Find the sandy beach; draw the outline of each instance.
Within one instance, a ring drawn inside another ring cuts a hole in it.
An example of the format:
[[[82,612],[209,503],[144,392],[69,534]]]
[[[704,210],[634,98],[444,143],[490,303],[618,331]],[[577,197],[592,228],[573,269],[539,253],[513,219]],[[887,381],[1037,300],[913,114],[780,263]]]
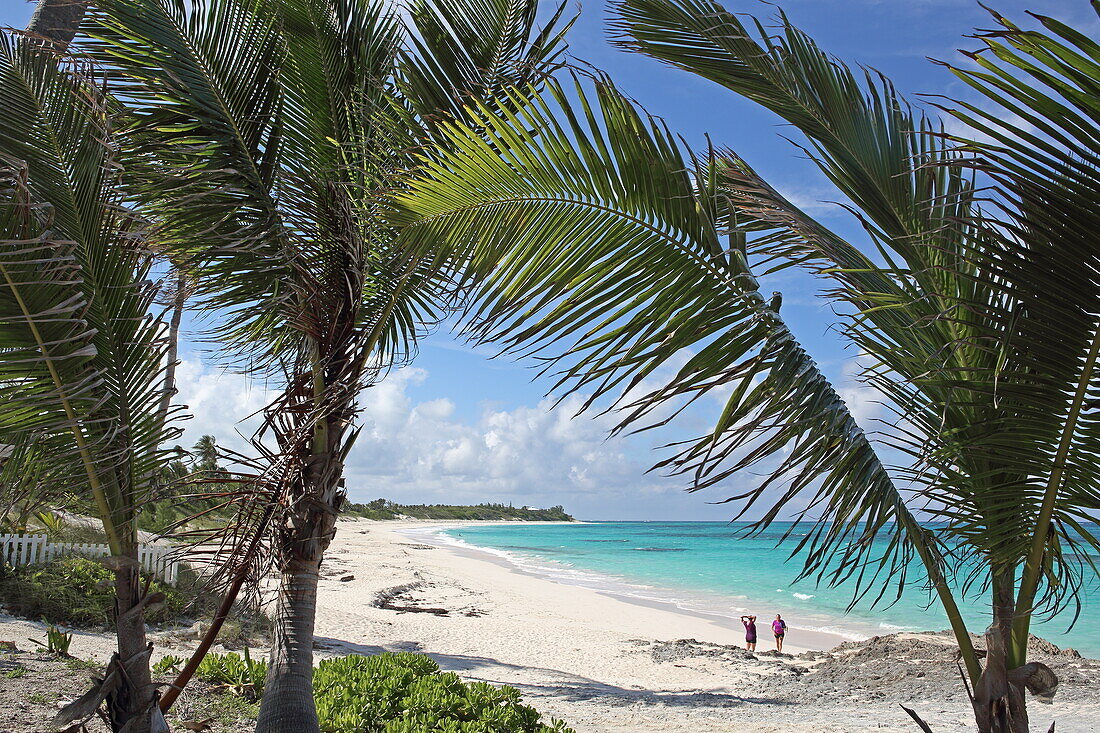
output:
[[[740,654],[745,633],[736,621],[717,622],[667,606],[647,605],[520,572],[489,553],[424,543],[425,530],[441,523],[344,521],[326,560],[317,633],[320,653],[375,652],[381,650],[414,650],[430,654],[445,668],[472,679],[516,686],[543,713],[564,719],[580,732],[831,731],[910,731],[915,728],[898,703],[917,708],[938,730],[972,730],[972,718],[964,692],[951,663],[945,679],[918,663],[929,644],[950,658],[948,639],[899,638],[896,653],[918,661],[913,670],[897,669],[896,660],[883,660],[886,670],[874,670],[879,656],[895,652],[851,643],[833,658],[815,653],[842,645],[843,637],[800,629],[793,619],[784,650],[794,658],[769,657],[773,645],[764,623],[757,655]],[[1057,717],[1060,731],[1100,730],[1100,705],[1095,692],[1075,692],[1077,676],[1060,671],[1064,686],[1053,706],[1032,705],[1034,726]],[[394,607],[434,608],[447,612],[397,611],[374,606],[381,594]],[[826,679],[849,667],[867,670],[868,679]],[[1080,673],[1082,687],[1094,687],[1098,668],[1089,667]],[[862,653],[877,658],[845,661]],[[691,638],[700,644],[668,643]]]
[[[840,636],[800,630],[792,619],[783,657],[776,656],[765,625],[757,654],[744,653],[742,628],[667,606],[648,605],[521,572],[487,553],[426,542],[424,529],[443,523],[342,521],[325,561],[319,603],[316,649],[319,656],[406,650],[428,653],[444,668],[469,679],[514,686],[545,715],[563,719],[580,733],[684,733],[913,731],[915,727],[898,703],[917,709],[937,732],[973,730],[971,712],[954,664],[952,641],[943,635],[903,634],[846,644]],[[1031,704],[1033,730],[1045,730],[1054,718],[1061,733],[1100,730],[1100,663],[1039,642],[1033,653],[1054,668],[1063,682],[1053,705]],[[78,633],[71,650],[76,656],[106,658],[111,645],[107,635]],[[0,621],[0,639],[40,635],[36,624],[8,619]],[[163,632],[152,636],[160,652],[181,653],[188,645]]]

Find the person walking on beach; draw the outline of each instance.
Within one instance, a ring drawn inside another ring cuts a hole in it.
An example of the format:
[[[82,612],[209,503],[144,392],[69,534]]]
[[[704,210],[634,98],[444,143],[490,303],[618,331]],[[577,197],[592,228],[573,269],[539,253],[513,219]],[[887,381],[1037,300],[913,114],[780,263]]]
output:
[[[776,651],[782,652],[784,638],[787,627],[785,621],[783,621],[780,614],[776,614],[775,620],[772,623],[772,627],[775,638],[776,647]]]
[[[755,651],[757,639],[756,615],[750,615],[746,616],[744,615],[740,617],[745,628],[745,632],[746,649],[751,652]]]

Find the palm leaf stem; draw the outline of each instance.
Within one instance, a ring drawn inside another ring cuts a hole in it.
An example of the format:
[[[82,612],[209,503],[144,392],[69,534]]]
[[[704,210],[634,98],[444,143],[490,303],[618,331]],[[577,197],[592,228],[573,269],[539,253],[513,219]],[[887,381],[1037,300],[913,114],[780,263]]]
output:
[[[969,633],[953,593],[940,568],[940,561],[933,553],[925,538],[926,529],[920,526],[913,515],[907,508],[899,512],[899,519],[909,540],[913,545],[925,567],[929,579],[944,609],[959,647],[960,653],[972,685],[976,686],[982,674],[982,670]]]
[[[313,400],[315,409],[319,415],[326,395],[326,383],[324,371],[324,363],[321,356],[320,345],[316,338],[309,337],[310,359],[310,365],[313,383]],[[329,426],[328,419],[318,419],[313,426],[314,439],[312,449],[315,454],[322,454],[328,451],[329,439],[328,430]]]

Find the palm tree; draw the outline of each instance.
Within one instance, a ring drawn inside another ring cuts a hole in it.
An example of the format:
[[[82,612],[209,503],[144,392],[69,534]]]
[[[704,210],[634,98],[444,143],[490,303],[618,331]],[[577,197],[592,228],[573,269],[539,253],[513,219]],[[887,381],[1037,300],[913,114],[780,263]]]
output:
[[[194,467],[197,472],[210,473],[218,471],[219,467],[218,463],[220,456],[219,449],[214,435],[202,435],[191,450],[194,457]]]
[[[38,514],[65,505],[67,482],[64,475],[48,460],[49,456],[31,438],[17,437],[12,445],[0,447],[0,525],[4,532],[22,532],[26,530],[29,520]]]
[[[448,125],[445,143],[396,202],[394,216],[411,248],[449,248],[473,294],[472,334],[520,353],[553,356],[557,387],[611,397],[625,431],[665,422],[654,411],[671,403],[675,411],[720,387],[730,393],[714,431],[682,444],[658,466],[691,477],[693,490],[722,485],[740,471],[771,458],[768,480],[727,500],[762,513],[752,530],[761,530],[786,513],[811,526],[795,547],[805,558],[803,574],[827,583],[855,582],[859,598],[879,599],[905,585],[914,556],[949,618],[966,671],[979,731],[1020,733],[1029,729],[1024,691],[1052,695],[1057,678],[1042,664],[1026,661],[1029,620],[1072,604],[1085,574],[1077,552],[1100,547],[1089,525],[1100,506],[1094,409],[1100,351],[1100,285],[1097,281],[1098,45],[1079,32],[1044,17],[1045,32],[1020,30],[1006,21],[988,36],[980,71],[954,70],[999,109],[962,105],[957,114],[994,139],[987,144],[947,139],[938,122],[906,104],[882,76],[854,74],[783,18],[778,37],[709,0],[621,0],[614,5],[612,28],[618,44],[704,76],[770,109],[806,135],[805,151],[851,203],[875,249],[870,257],[783,198],[731,150],[694,158],[656,121],[644,116],[599,78],[593,92],[552,89],[541,101],[506,118],[482,108],[471,125]],[[751,271],[802,265],[828,281],[845,323],[844,334],[867,356],[863,376],[895,414],[872,443],[779,317],[779,301],[766,299]],[[967,591],[987,591],[992,611],[983,665],[956,602]],[[687,348],[693,354],[668,382],[639,396],[635,388]],[[999,120],[1021,115],[1037,132],[1015,130]],[[998,189],[979,193],[975,170]],[[900,466],[885,467],[879,455],[901,456]]]
[[[142,234],[145,223],[125,206],[115,140],[102,83],[85,64],[64,57],[38,40],[3,34],[0,41],[0,359],[0,444],[32,446],[41,464],[73,490],[92,500],[107,537],[115,572],[118,650],[98,687],[59,713],[58,723],[89,717],[105,697],[113,729],[148,730],[155,711],[155,690],[151,683],[143,609],[159,599],[143,589],[139,576],[137,515],[167,458],[158,447],[177,431],[159,410],[165,352],[163,324],[151,314],[152,292],[148,284],[152,259]]]
[[[399,16],[380,4],[354,0],[223,0],[182,4],[169,0],[106,0],[91,11],[88,29],[95,54],[112,69],[135,122],[126,145],[149,161],[138,196],[158,214],[157,240],[169,243],[196,278],[199,306],[219,316],[218,332],[239,365],[282,382],[283,394],[268,410],[263,434],[282,475],[257,522],[273,528],[272,553],[252,553],[253,562],[275,556],[280,580],[269,669],[257,730],[318,730],[310,683],[318,571],[344,497],[343,464],[354,441],[358,393],[392,364],[412,355],[418,330],[438,319],[449,298],[449,283],[427,259],[409,259],[397,248],[393,230],[379,216],[379,189],[392,185],[394,173],[415,163],[414,151],[432,139],[435,118],[459,111],[468,96],[488,97],[505,84],[537,82],[556,65],[561,45],[560,8],[541,33],[535,29],[536,4],[528,0],[495,0],[489,3],[416,0]]]

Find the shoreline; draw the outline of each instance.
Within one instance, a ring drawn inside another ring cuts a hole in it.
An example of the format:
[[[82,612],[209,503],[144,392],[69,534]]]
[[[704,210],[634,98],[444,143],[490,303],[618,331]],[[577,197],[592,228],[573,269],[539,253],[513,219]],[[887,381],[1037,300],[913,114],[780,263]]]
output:
[[[737,616],[685,607],[674,599],[650,598],[633,595],[626,590],[609,587],[593,587],[545,572],[524,568],[510,559],[510,553],[470,543],[464,540],[443,541],[438,534],[452,528],[472,525],[515,524],[511,522],[473,521],[460,523],[438,521],[426,526],[394,528],[395,534],[426,543],[476,561],[491,563],[517,574],[572,588],[582,588],[599,594],[610,599],[657,611],[684,615],[721,628],[726,632],[737,635],[740,645],[744,645],[744,629]],[[812,651],[827,651],[845,642],[866,640],[870,635],[846,634],[793,624],[789,625],[788,636],[784,643],[784,651],[796,654]],[[773,645],[768,619],[758,620],[759,637],[758,650],[765,651]],[[593,571],[584,571],[593,576],[601,575]]]
[[[642,606],[654,610],[683,614],[705,622],[715,624],[740,635],[743,644],[745,632],[738,615],[716,611],[688,608],[686,600],[673,598],[650,598],[637,594],[634,589],[653,588],[647,584],[614,578],[592,570],[583,570],[581,575],[600,579],[611,587],[601,587],[570,580],[536,564],[533,569],[520,565],[509,551],[472,544],[468,540],[456,538],[440,539],[439,534],[453,528],[466,526],[515,525],[513,522],[439,522],[425,522],[425,526],[397,527],[394,532],[474,559],[489,562],[523,575],[568,587],[583,588],[600,593],[611,599]],[[788,637],[783,646],[784,650],[790,649],[795,654],[806,652],[824,652],[846,642],[863,642],[872,637],[902,632],[868,627],[858,631],[833,631],[829,628],[790,623]],[[758,622],[761,651],[772,643],[768,618]],[[843,625],[851,622],[822,614],[822,620],[829,625]],[[763,606],[769,603],[758,598],[738,601],[752,605]],[[528,524],[577,524],[561,522],[556,523],[532,522]],[[663,588],[672,594],[677,589]],[[909,630],[918,633],[926,630]],[[793,643],[791,639],[802,639]]]
[[[417,651],[431,656],[442,668],[468,680],[515,687],[546,719],[558,717],[579,733],[907,733],[914,724],[898,703],[917,709],[938,731],[973,731],[973,714],[956,668],[954,639],[941,633],[885,634],[863,642],[844,641],[841,637],[790,628],[782,655],[773,652],[770,636],[763,636],[755,654],[744,651],[744,629],[667,604],[649,603],[525,572],[492,553],[423,541],[432,531],[475,522],[341,522],[320,586],[317,626],[319,656],[386,651]],[[1065,654],[1048,644],[1051,656],[1038,647],[1034,653],[1059,674],[1063,687],[1052,706],[1029,705],[1033,723],[1044,731],[1055,717],[1061,733],[1083,733],[1100,729],[1100,662]]]

